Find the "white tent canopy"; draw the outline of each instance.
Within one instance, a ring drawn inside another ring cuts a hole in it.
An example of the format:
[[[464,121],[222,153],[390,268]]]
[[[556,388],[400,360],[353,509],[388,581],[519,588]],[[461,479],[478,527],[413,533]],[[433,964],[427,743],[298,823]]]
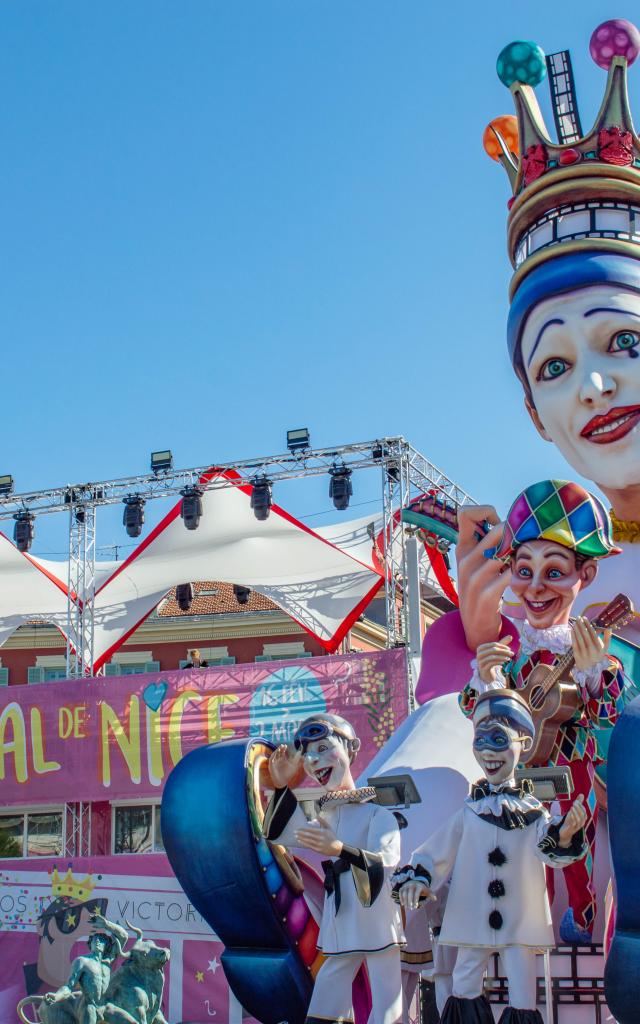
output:
[[[372,543],[367,519],[313,531],[274,504],[266,522],[257,521],[250,506],[250,485],[207,490],[202,496],[203,513],[198,530],[188,531],[180,518],[179,502],[123,563],[97,563],[96,574],[94,664],[97,671],[176,584],[200,580],[217,580],[245,585],[269,597],[330,651],[334,649],[384,582],[372,559]],[[35,619],[51,621],[64,632],[66,628],[68,563],[48,562],[19,553],[11,542],[0,534],[0,645],[25,621]]]

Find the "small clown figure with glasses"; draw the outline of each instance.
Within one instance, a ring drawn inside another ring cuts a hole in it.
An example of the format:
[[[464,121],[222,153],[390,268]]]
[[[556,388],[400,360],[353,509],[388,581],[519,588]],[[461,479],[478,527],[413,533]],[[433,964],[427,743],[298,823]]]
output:
[[[473,710],[474,755],[486,777],[473,787],[462,808],[412,854],[410,863],[394,874],[394,892],[402,906],[414,910],[422,899],[430,899],[451,879],[439,941],[442,946],[458,946],[452,993],[442,1013],[441,1024],[493,1024],[492,1008],[483,993],[483,979],[491,954],[499,951],[509,986],[509,1005],[500,1017],[500,1024],[543,1024],[536,1006],[536,953],[555,945],[545,881],[545,865],[557,868],[581,859],[586,851],[583,829],[586,817],[581,795],[564,816],[554,818],[532,794],[530,785],[515,786],[515,768],[532,742],[535,729],[526,703],[517,693],[503,688],[480,695]]]
[[[588,817],[585,830],[588,848],[586,859],[569,867],[564,874],[570,901],[560,925],[560,938],[567,943],[591,943],[596,906],[593,872],[598,804],[594,787],[595,767],[600,761],[593,729],[612,728],[621,709],[624,678],[619,662],[607,652],[611,633],[600,634],[586,617],[570,618],[574,602],[596,577],[599,561],[620,551],[612,542],[610,522],[600,501],[575,482],[546,479],[527,488],[516,497],[504,523],[502,537],[493,559],[484,561],[490,576],[497,559],[503,566],[501,590],[509,586],[524,611],[515,658],[509,645],[517,632],[478,646],[473,677],[462,692],[459,702],[465,715],[472,716],[478,696],[497,687],[526,688],[530,674],[540,665],[554,667],[566,653],[573,651],[574,666],[565,680],[576,687],[576,708],[566,721],[559,722],[549,758],[531,763],[569,767],[574,794],[582,794]],[[569,807],[566,799],[559,804],[563,813]],[[496,600],[496,617],[499,622],[499,604]],[[550,895],[553,900],[553,885],[550,881]]]
[[[307,1018],[308,1022],[353,1021],[352,983],[363,962],[367,966],[373,1007],[368,1024],[396,1024],[402,1013],[401,970],[398,946],[404,941],[400,912],[391,898],[390,876],[400,860],[400,838],[397,820],[390,811],[372,802],[376,795],[374,787],[356,789],[350,768],[361,744],[350,724],[340,716],[319,713],[306,719],[294,734],[293,750],[282,744],[272,755],[268,767],[276,790],[267,809],[263,828],[266,838],[286,846],[307,848],[323,856],[325,899],[317,947],[327,957],[316,978]],[[318,803],[318,816],[309,821],[292,790],[306,775],[325,791]]]

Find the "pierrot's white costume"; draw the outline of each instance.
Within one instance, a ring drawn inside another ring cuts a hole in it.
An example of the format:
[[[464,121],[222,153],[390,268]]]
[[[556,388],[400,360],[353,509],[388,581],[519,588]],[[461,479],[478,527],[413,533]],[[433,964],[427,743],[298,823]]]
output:
[[[397,821],[391,811],[370,802],[376,790],[366,789],[329,793],[319,812],[343,845],[342,855],[322,861],[325,874],[325,899],[317,948],[328,958],[317,977],[307,1021],[352,1020],[351,983],[362,963],[366,962],[373,1002],[370,1024],[393,1024],[400,1017],[401,1003],[399,946],[404,940],[400,910],[391,898],[391,876],[400,859],[400,835]],[[267,809],[263,828],[265,837],[288,847],[297,847],[296,830],[310,824],[290,788],[277,789]]]

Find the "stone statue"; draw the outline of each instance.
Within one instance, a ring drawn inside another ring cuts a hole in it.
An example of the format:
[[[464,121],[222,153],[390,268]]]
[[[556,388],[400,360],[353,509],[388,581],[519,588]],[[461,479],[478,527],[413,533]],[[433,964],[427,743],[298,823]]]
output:
[[[127,923],[127,928],[138,934],[134,945],[126,952],[125,947],[129,937],[127,930],[96,913],[91,917],[92,931],[88,939],[89,953],[73,960],[68,982],[55,991],[22,999],[17,1008],[18,1015],[23,1024],[39,1024],[26,1017],[24,1010],[30,1004],[36,1008],[40,1024],[168,1024],[160,1010],[164,985],[164,968],[169,959],[169,950],[159,947],[151,940],[144,940],[141,930]],[[111,975],[111,965],[117,957],[122,957],[124,963]]]

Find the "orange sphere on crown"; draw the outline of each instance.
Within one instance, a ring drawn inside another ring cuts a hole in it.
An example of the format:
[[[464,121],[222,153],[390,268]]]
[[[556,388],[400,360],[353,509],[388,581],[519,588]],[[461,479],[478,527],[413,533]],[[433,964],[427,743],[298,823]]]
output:
[[[512,115],[503,115],[493,119],[485,129],[483,136],[483,146],[485,151],[493,160],[498,161],[502,152],[494,131],[498,132],[515,158],[519,155],[519,142],[517,118]]]

